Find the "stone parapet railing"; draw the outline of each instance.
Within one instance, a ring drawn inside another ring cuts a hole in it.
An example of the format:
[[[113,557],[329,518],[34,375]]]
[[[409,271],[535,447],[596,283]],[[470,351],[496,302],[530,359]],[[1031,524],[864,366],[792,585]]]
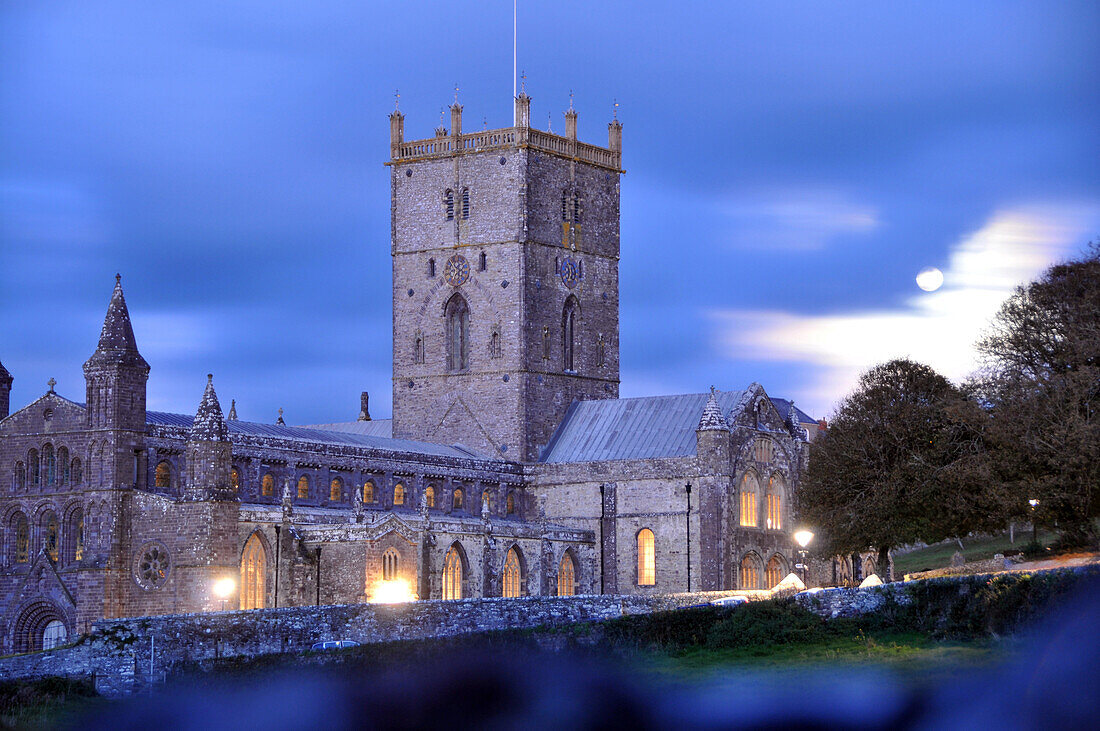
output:
[[[393,146],[391,150],[391,165],[400,162],[446,157],[463,152],[481,152],[510,148],[528,148],[608,169],[618,173],[622,173],[620,152],[528,127],[514,127],[402,142]]]

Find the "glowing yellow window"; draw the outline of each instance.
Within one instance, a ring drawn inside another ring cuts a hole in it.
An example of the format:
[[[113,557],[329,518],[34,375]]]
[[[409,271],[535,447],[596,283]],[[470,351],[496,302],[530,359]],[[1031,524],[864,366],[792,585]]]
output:
[[[274,487],[274,478],[272,474],[268,473],[263,476],[261,486],[261,494],[264,496],[272,496]]]
[[[429,485],[426,489],[425,496],[426,506],[429,508],[435,508],[435,490],[433,486]]]
[[[338,478],[333,478],[330,484],[330,501],[336,502],[342,500],[342,481]]]
[[[155,487],[160,488],[169,488],[171,485],[171,468],[168,462],[164,461],[158,463],[155,469]]]
[[[396,549],[391,547],[385,550],[382,555],[383,577],[383,581],[392,581],[397,579],[398,575],[399,555]]]
[[[517,597],[522,596],[521,565],[519,557],[515,547],[508,550],[503,571],[503,597]]]
[[[307,499],[309,496],[309,480],[306,475],[302,475],[299,479],[297,485],[297,494],[299,499]]]
[[[261,540],[254,533],[246,543],[242,556],[241,566],[240,607],[243,610],[264,608],[266,596],[266,557]]]
[[[765,579],[767,588],[772,589],[783,579],[784,571],[784,566],[782,560],[778,555],[774,555],[769,561],[765,570]]]
[[[400,482],[395,485],[394,490],[393,504],[396,506],[399,505],[403,505],[405,501],[405,486]]]
[[[463,571],[461,557],[456,546],[452,546],[445,555],[443,577],[443,600],[462,599],[462,589]]]
[[[748,554],[743,559],[740,566],[740,589],[755,589],[759,588],[760,574],[759,561],[756,556],[752,554]]]
[[[364,503],[370,503],[374,502],[374,486],[373,482],[368,480],[364,483],[363,487],[362,498]]]
[[[515,502],[513,494],[508,494],[506,500],[506,514],[510,515],[515,513]]]
[[[463,493],[461,489],[455,489],[453,493],[452,504],[452,508],[457,510],[463,508]]]
[[[742,481],[742,485],[740,493],[740,525],[746,527],[755,527],[757,524],[757,508],[758,484],[755,477],[751,475],[745,475]]]
[[[638,532],[637,541],[638,571],[638,584],[645,586],[655,585],[655,555],[654,534],[650,529],[646,528]]]
[[[230,473],[230,485],[233,491],[239,491],[240,487],[240,473],[237,468],[233,467]]]
[[[567,551],[562,557],[559,567],[557,589],[558,596],[571,596],[575,594],[575,568],[574,561],[571,554]]]

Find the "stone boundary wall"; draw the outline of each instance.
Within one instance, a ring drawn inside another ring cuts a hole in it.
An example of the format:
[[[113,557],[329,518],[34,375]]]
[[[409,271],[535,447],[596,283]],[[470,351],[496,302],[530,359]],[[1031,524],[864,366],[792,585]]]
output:
[[[338,639],[353,640],[362,644],[448,636],[494,630],[558,625],[673,609],[745,592],[716,592],[646,596],[595,595],[567,597],[482,598],[446,601],[422,601],[404,604],[358,604],[167,615],[98,621],[90,635],[72,645],[54,650],[0,658],[0,679],[10,679],[55,676],[94,676],[98,692],[111,696],[129,693],[161,678],[177,666],[220,657],[249,656],[308,650],[314,642]]]
[[[1021,563],[1023,559],[1017,556],[1007,558],[1002,555],[998,557],[965,563],[957,566],[951,566],[927,571],[910,573],[905,575],[906,580],[912,580],[981,574],[1011,569],[1017,564]]]

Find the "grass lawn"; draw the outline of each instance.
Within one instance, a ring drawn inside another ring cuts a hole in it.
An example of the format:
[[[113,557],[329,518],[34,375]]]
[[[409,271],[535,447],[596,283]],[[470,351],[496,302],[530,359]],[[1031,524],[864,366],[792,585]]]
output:
[[[991,536],[961,539],[964,546],[961,552],[967,562],[992,558],[996,554],[1007,554],[1019,552],[1031,541],[1031,530],[1022,530],[1015,533],[1015,543],[1010,543],[1008,532]],[[895,556],[894,561],[895,573],[899,576],[910,573],[947,567],[956,551],[960,551],[957,543],[952,542],[947,544],[936,545]],[[1040,529],[1038,533],[1039,542],[1045,546],[1051,544],[1057,538],[1057,534]]]

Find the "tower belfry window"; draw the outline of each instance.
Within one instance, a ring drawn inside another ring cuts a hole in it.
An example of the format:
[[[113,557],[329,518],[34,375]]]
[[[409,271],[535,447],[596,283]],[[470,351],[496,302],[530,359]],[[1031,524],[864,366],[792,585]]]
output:
[[[454,220],[454,194],[452,189],[446,189],[444,196],[445,216],[446,220]]]
[[[578,309],[576,299],[571,297],[567,301],[563,313],[563,368],[567,371],[575,371],[575,364],[574,349],[577,312]]]
[[[462,190],[462,219],[469,219],[470,215],[470,202],[469,189],[464,187]]]
[[[579,192],[574,191],[573,196],[573,222],[577,224],[581,223],[581,209]]]
[[[452,372],[459,372],[467,370],[469,366],[468,355],[469,310],[465,300],[461,295],[455,294],[448,303],[445,311],[447,352],[447,369]]]

